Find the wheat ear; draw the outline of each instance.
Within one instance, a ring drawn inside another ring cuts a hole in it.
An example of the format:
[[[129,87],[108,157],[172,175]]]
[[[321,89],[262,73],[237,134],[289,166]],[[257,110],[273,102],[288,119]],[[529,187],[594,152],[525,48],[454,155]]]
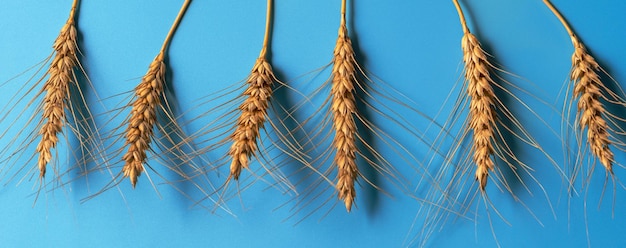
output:
[[[467,93],[470,98],[470,110],[468,118],[468,124],[473,133],[472,146],[473,156],[473,160],[477,167],[475,173],[475,177],[483,191],[486,187],[489,171],[494,169],[495,164],[493,159],[494,151],[493,141],[495,134],[495,111],[494,106],[495,94],[491,84],[494,83],[489,72],[490,65],[487,59],[487,55],[481,47],[480,43],[476,37],[469,31],[461,8],[458,1],[454,1],[464,30],[464,35],[462,38],[462,44],[465,78],[467,85]]]
[[[128,127],[125,134],[126,140],[126,145],[129,146],[128,151],[122,156],[125,164],[122,170],[125,177],[129,177],[132,185],[136,186],[137,178],[144,170],[143,165],[147,157],[146,152],[150,147],[150,143],[154,135],[154,126],[156,122],[157,109],[160,103],[164,88],[166,67],[164,61],[164,56],[161,52],[151,64],[147,73],[142,79],[141,83],[135,88],[135,93],[136,99],[132,107]]]
[[[595,72],[600,70],[600,67],[593,57],[588,54],[584,46],[575,36],[571,38],[575,48],[574,54],[572,56],[572,69],[570,77],[574,85],[574,94],[578,99],[577,110],[580,117],[580,130],[583,131],[587,127],[587,140],[592,153],[598,159],[608,172],[613,173],[612,167],[614,158],[614,154],[610,149],[611,141],[609,140],[608,125],[603,116],[606,111],[601,101],[603,85],[598,74]]]
[[[62,132],[66,116],[65,113],[70,96],[69,84],[74,83],[73,70],[78,63],[77,58],[76,31],[74,18],[78,0],[74,0],[69,18],[62,28],[53,46],[56,53],[47,72],[49,76],[48,80],[44,84],[43,89],[46,93],[43,100],[43,113],[42,118],[45,120],[39,132],[41,139],[37,146],[36,151],[39,155],[37,164],[40,171],[40,178],[44,178],[46,171],[46,167],[52,158],[51,150],[56,146],[59,140],[58,134]]]
[[[257,144],[260,131],[268,117],[267,114],[270,99],[273,92],[272,88],[275,78],[271,65],[266,58],[269,44],[270,30],[273,0],[267,0],[267,9],[265,33],[262,49],[258,58],[246,82],[248,86],[242,95],[246,96],[244,101],[239,107],[241,113],[237,120],[235,130],[230,138],[233,142],[229,150],[228,154],[232,159],[230,167],[230,177],[238,180],[241,173],[242,169],[247,169],[250,163],[249,159],[258,149]]]
[[[241,114],[238,118],[235,131],[231,136],[233,142],[228,153],[232,160],[230,167],[230,176],[237,180],[241,173],[242,169],[247,169],[249,165],[249,158],[258,150],[257,143],[260,131],[267,117],[267,112],[269,103],[272,93],[272,86],[275,78],[271,66],[265,58],[263,53],[257,60],[246,82],[248,87],[243,94],[247,97],[239,107]]]
[[[494,136],[495,116],[494,103],[495,95],[491,84],[493,82],[490,76],[487,58],[485,53],[480,46],[480,43],[474,35],[466,32],[462,39],[462,48],[464,53],[465,73],[465,77],[467,81],[467,93],[470,98],[469,127],[473,132],[473,159],[477,167],[476,172],[476,178],[479,182],[482,191],[486,187],[489,170],[494,170],[494,162],[492,157],[494,152],[493,142]]]
[[[587,139],[592,155],[597,158],[609,173],[613,174],[612,168],[614,160],[614,155],[610,148],[611,144],[608,132],[609,128],[604,116],[607,111],[600,100],[603,96],[602,88],[605,88],[597,72],[602,71],[599,65],[587,51],[583,43],[578,39],[573,31],[562,15],[548,0],[543,0],[544,4],[548,7],[559,20],[565,28],[571,38],[574,48],[574,52],[572,56],[572,68],[570,74],[570,79],[574,84],[574,96],[578,98],[577,113],[579,117],[580,129],[583,133],[587,127]]]
[[[338,171],[336,189],[338,192],[338,198],[344,201],[347,211],[350,211],[356,194],[354,184],[357,178],[359,172],[356,164],[356,155],[357,151],[356,140],[356,126],[353,114],[357,113],[354,93],[355,89],[356,73],[354,54],[350,38],[348,36],[345,18],[346,1],[342,1],[342,17],[337,40],[334,52],[332,73],[331,102],[331,112],[333,116],[333,125],[335,133],[334,139],[332,144],[336,152],[333,163],[337,166]]]
[[[175,20],[168,33],[159,53],[150,65],[148,71],[142,79],[140,83],[135,89],[135,100],[132,105],[128,126],[125,133],[125,146],[129,146],[127,152],[123,155],[122,159],[125,163],[122,169],[124,177],[129,177],[133,187],[136,187],[137,179],[144,170],[144,164],[147,158],[147,152],[150,148],[150,144],[154,136],[154,130],[157,119],[157,110],[162,104],[164,93],[166,66],[164,61],[166,51],[175,31],[191,1],[192,0],[186,0],[180,10]]]

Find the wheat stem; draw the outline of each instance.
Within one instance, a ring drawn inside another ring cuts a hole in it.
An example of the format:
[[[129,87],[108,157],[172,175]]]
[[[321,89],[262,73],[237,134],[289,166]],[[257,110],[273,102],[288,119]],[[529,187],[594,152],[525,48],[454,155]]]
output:
[[[463,11],[458,0],[453,0],[453,2],[455,6],[459,16],[460,20],[464,33],[468,33],[470,32],[468,27],[466,21]]]
[[[565,28],[568,33],[570,37],[574,38],[575,36],[575,34],[565,19],[562,15],[549,0],[543,0],[544,3],[559,20]]]
[[[266,57],[269,47],[270,38],[271,34],[271,27],[273,12],[273,0],[267,0],[266,15],[265,31],[263,43],[261,52],[260,53],[260,57]]]
[[[188,7],[191,2],[191,0],[185,0],[177,15],[175,20],[169,31],[167,35],[160,51],[161,54],[165,54],[165,52],[174,34]]]
[[[78,7],[79,1],[80,0],[74,0],[71,7],[70,14],[70,15],[68,19],[74,21],[75,14]]]

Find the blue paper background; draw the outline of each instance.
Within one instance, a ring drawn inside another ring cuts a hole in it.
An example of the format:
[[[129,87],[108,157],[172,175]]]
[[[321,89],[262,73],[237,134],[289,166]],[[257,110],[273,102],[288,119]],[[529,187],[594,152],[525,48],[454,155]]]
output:
[[[166,185],[158,185],[160,197],[143,177],[135,190],[125,183],[81,205],[80,200],[89,194],[82,183],[75,183],[44,195],[33,205],[34,180],[21,183],[11,182],[0,190],[0,240],[6,247],[130,247],[186,247],[193,246],[226,247],[405,247],[412,237],[411,226],[419,227],[422,223],[413,221],[420,206],[415,200],[396,192],[392,198],[381,195],[375,208],[366,207],[365,197],[356,199],[358,208],[348,215],[340,204],[325,216],[318,214],[297,223],[300,218],[288,219],[289,208],[275,208],[290,198],[259,183],[230,204],[237,217],[218,211],[219,216],[200,208]],[[371,1],[353,1],[349,10],[350,30],[364,67],[415,101],[417,108],[431,116],[435,116],[462,72],[460,40],[462,32],[452,1]],[[198,104],[194,100],[246,78],[259,52],[264,32],[265,1],[223,1],[205,0],[192,3],[169,48],[170,82],[181,110]],[[608,189],[601,206],[597,207],[602,190],[604,172],[597,171],[588,193],[585,219],[584,196],[575,196],[569,205],[560,178],[545,160],[536,159],[537,177],[549,193],[557,216],[552,215],[541,193],[523,199],[544,225],[539,224],[525,209],[504,194],[493,194],[492,199],[510,225],[492,216],[498,240],[503,247],[585,247],[588,240],[593,247],[617,247],[626,245],[621,235],[625,231],[624,190],[617,186],[614,209],[612,189]],[[464,3],[471,29],[501,66],[524,79],[519,81],[535,96],[558,108],[561,98],[557,97],[568,75],[572,48],[569,38],[559,22],[540,1],[511,1],[481,0]],[[182,1],[113,1],[84,1],[80,7],[78,23],[83,63],[100,97],[104,98],[133,89],[158,51]],[[339,24],[340,1],[276,1],[271,59],[274,67],[283,81],[293,80],[330,62]],[[0,90],[0,99],[10,98],[27,76],[9,80],[50,55],[52,44],[68,15],[71,1],[0,1],[0,82],[10,81]],[[559,8],[594,56],[617,81],[626,82],[625,2],[621,1],[555,0],[554,4]],[[460,219],[433,235],[429,245],[437,247],[491,247],[496,245],[489,225],[484,216],[477,223]],[[560,141],[531,116],[521,116],[521,120],[557,161],[563,164]],[[558,132],[559,119],[554,110],[533,104],[537,113]],[[616,160],[624,162],[624,153],[617,151]],[[619,179],[625,176],[621,167],[615,169]],[[410,170],[400,169],[410,177]]]

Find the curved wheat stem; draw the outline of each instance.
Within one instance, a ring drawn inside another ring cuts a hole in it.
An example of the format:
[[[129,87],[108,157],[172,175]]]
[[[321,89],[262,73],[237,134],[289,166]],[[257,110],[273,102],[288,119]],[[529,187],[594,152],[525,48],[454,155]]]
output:
[[[45,120],[39,132],[41,139],[37,146],[36,151],[39,155],[37,164],[40,172],[40,178],[44,178],[46,171],[46,167],[52,158],[51,150],[56,146],[59,140],[58,136],[62,131],[66,117],[65,112],[68,107],[68,102],[70,98],[70,84],[76,83],[73,74],[74,68],[78,65],[76,39],[77,34],[74,18],[78,2],[78,0],[74,0],[69,18],[66,23],[62,28],[53,46],[56,53],[47,72],[49,76],[43,87],[43,91],[46,92],[43,101],[43,113],[42,118]]]

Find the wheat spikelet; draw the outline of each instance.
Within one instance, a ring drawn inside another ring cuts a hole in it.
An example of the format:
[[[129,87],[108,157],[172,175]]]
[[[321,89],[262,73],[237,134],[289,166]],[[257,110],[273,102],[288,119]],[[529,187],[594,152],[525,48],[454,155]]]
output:
[[[490,170],[494,170],[494,162],[492,157],[494,152],[493,142],[494,136],[495,115],[494,104],[495,95],[491,83],[493,83],[489,71],[489,67],[486,54],[482,49],[478,40],[473,34],[466,32],[462,39],[463,58],[465,65],[465,80],[467,80],[467,93],[470,98],[469,109],[469,127],[473,132],[473,160],[477,167],[475,176],[479,183],[481,190],[484,190],[487,183],[487,178]]]
[[[353,115],[357,113],[354,93],[355,75],[354,54],[351,41],[347,34],[347,29],[343,21],[339,29],[337,42],[334,51],[332,74],[331,101],[331,112],[333,116],[333,127],[335,132],[335,136],[332,144],[336,152],[333,163],[337,166],[338,171],[336,188],[339,199],[343,200],[348,213],[350,211],[356,194],[354,184],[358,175],[358,169],[356,163],[356,156],[357,148],[355,139],[357,130]]]
[[[571,37],[575,48],[574,54],[572,56],[572,69],[570,77],[574,84],[574,94],[578,99],[577,110],[580,117],[580,130],[582,131],[587,127],[587,140],[592,154],[597,158],[609,173],[613,173],[612,167],[613,165],[614,155],[610,148],[611,143],[608,132],[609,127],[603,116],[606,110],[601,101],[603,85],[598,74],[595,72],[600,70],[600,67],[593,57],[588,54],[583,44],[577,38]]]
[[[257,143],[260,131],[268,117],[267,112],[269,103],[272,93],[272,86],[275,78],[272,71],[272,67],[265,58],[262,56],[258,58],[246,83],[249,87],[242,93],[247,97],[239,107],[241,114],[238,118],[236,124],[236,129],[230,137],[233,142],[227,154],[232,158],[230,169],[230,175],[236,180],[238,180],[242,170],[248,168],[250,161],[250,157],[258,150]]]
[[[36,151],[39,155],[37,164],[40,172],[40,177],[43,178],[46,172],[46,167],[52,158],[51,150],[56,146],[59,139],[57,134],[61,133],[65,122],[65,113],[70,96],[70,84],[74,83],[73,71],[77,64],[76,30],[74,20],[72,14],[62,29],[53,46],[56,53],[47,72],[49,76],[43,87],[43,91],[46,92],[43,101],[43,113],[42,117],[45,121],[40,130],[41,140],[37,146]]]
[[[161,98],[164,88],[166,67],[163,59],[165,58],[161,52],[150,65],[147,73],[142,79],[141,83],[135,88],[135,96],[137,97],[133,104],[130,115],[129,123],[125,133],[125,144],[128,148],[127,152],[122,156],[125,163],[122,170],[125,177],[129,177],[133,188],[136,184],[138,178],[144,169],[143,165],[146,161],[147,156],[146,153],[154,136],[154,127],[156,123],[157,108],[161,103]]]

